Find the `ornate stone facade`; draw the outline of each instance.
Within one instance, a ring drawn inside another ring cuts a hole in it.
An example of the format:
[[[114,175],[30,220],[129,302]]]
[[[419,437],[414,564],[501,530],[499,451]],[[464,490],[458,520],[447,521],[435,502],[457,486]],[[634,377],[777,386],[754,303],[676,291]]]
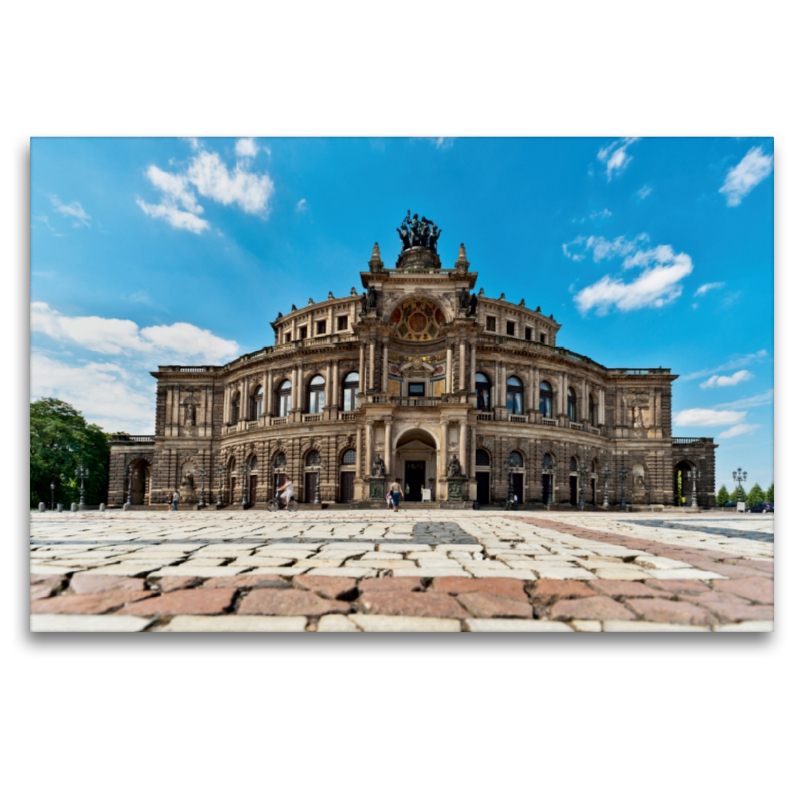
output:
[[[624,486],[627,504],[676,504],[679,470],[683,496],[691,503],[691,467],[698,468],[697,501],[701,507],[714,506],[714,444],[712,439],[673,439],[671,433],[671,384],[678,377],[665,368],[611,369],[556,345],[560,324],[537,309],[473,293],[478,273],[470,271],[463,244],[452,269],[442,268],[435,246],[412,245],[402,230],[403,249],[393,269],[384,267],[377,243],[361,280],[364,292],[307,304],[273,321],[275,345],[242,356],[223,366],[160,366],[152,375],[157,379],[156,435],[121,438],[112,443],[109,503],[118,506],[126,500],[130,482],[133,503],[165,504],[168,493],[180,489],[183,503],[217,503],[220,488],[224,504],[262,504],[274,494],[275,481],[291,475],[299,502],[314,502],[318,482],[322,503],[380,502],[392,477],[398,475],[414,501],[428,489],[434,501],[504,502],[511,486],[522,503],[571,503],[602,504],[606,481],[611,505],[619,504]]]

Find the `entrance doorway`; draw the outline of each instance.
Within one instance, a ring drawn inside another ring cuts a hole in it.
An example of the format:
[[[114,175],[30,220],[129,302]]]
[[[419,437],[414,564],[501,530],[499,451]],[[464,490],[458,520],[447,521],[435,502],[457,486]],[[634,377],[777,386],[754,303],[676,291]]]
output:
[[[519,473],[512,473],[513,491],[517,498],[519,504],[524,503],[523,492],[523,474]]]
[[[422,498],[422,489],[425,484],[425,473],[426,461],[405,461],[405,484],[408,488],[405,499],[409,501],[421,502]]]
[[[252,474],[250,475],[249,496],[249,503],[251,507],[256,505],[256,498],[258,482],[258,476]]]
[[[318,476],[318,472],[314,471],[305,473],[305,481],[303,501],[307,503],[313,503],[315,498]]]
[[[354,501],[355,472],[349,471],[340,473],[340,502],[345,503],[350,503]]]
[[[477,500],[479,504],[488,505],[490,502],[490,472],[486,471],[487,472],[476,472],[476,479],[477,485],[476,489],[477,493]]]
[[[552,476],[548,474],[542,474],[542,503],[546,505],[549,503],[551,492],[551,486]]]
[[[578,504],[578,476],[572,474],[569,479],[570,493],[570,503],[574,506]]]

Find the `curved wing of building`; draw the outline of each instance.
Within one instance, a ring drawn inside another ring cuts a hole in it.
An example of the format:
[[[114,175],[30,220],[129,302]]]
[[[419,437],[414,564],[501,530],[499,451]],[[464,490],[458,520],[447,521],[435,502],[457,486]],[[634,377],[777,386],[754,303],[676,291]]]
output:
[[[519,504],[620,505],[692,504],[714,506],[714,440],[671,437],[672,372],[664,368],[609,368],[556,345],[560,325],[542,310],[474,293],[476,278],[462,244],[453,268],[443,268],[437,250],[438,229],[428,219],[408,216],[401,227],[402,250],[394,268],[385,268],[377,243],[361,280],[363,291],[306,305],[274,320],[275,343],[221,366],[158,366],[155,435],[122,437],[112,443],[109,504],[162,504],[177,489],[183,504],[262,505],[291,477],[300,503],[383,503],[391,480],[398,477],[409,501],[502,503],[515,496]]]

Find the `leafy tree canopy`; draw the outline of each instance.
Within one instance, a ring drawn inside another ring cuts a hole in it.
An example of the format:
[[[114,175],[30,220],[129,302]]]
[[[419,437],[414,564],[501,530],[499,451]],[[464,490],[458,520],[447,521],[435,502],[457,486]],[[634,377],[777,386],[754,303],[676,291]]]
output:
[[[774,483],[772,483],[766,492],[766,501],[774,504]]]
[[[105,434],[99,426],[87,423],[83,416],[69,404],[56,398],[44,398],[30,404],[30,500],[32,508],[42,501],[49,503],[51,496],[50,484],[55,484],[55,501],[67,504],[79,500],[80,482],[75,473],[80,462],[90,471],[85,483],[86,501],[89,505],[106,501],[110,447]]]
[[[727,489],[724,484],[720,488],[716,498],[716,506],[724,506],[731,498],[729,493]]]
[[[765,501],[765,494],[757,482],[748,492],[746,501],[748,506],[756,505],[754,504]]]

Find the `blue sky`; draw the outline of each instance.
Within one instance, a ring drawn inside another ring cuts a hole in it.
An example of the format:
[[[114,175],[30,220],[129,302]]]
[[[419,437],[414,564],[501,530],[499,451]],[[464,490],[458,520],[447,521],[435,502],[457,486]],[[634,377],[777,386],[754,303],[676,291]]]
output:
[[[438,251],[450,267],[462,241],[486,294],[537,306],[562,324],[558,343],[610,367],[664,366],[683,376],[673,384],[674,435],[717,437],[717,486],[740,466],[765,488],[773,479],[773,142],[771,138],[624,138],[294,139],[35,138],[31,145],[31,397],[61,396],[107,430],[152,433],[155,383],[148,372],[158,364],[218,363],[275,342],[269,322],[295,305],[356,289],[376,240],[386,265],[393,265],[400,247],[395,229],[408,209],[430,217],[443,229]]]

